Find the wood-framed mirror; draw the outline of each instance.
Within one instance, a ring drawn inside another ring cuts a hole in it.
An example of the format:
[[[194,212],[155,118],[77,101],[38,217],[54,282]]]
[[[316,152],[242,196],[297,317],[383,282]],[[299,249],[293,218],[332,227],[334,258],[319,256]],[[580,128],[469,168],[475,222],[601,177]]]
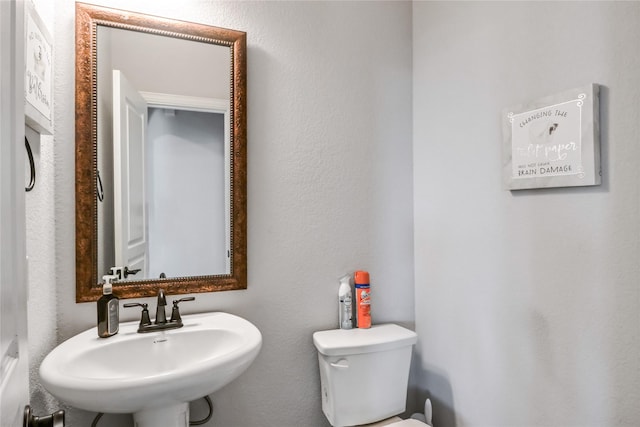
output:
[[[238,31],[76,2],[76,302],[95,301],[101,294],[102,276],[112,273],[110,267],[120,267],[136,273],[114,283],[114,293],[121,298],[154,296],[161,287],[168,294],[178,294],[243,289],[247,287],[246,137],[246,32]]]

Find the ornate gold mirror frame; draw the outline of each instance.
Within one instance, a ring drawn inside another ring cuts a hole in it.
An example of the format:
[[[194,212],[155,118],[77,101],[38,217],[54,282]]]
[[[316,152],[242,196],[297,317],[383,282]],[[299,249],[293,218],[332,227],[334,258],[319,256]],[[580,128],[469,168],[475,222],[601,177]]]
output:
[[[105,26],[143,32],[229,47],[231,64],[230,110],[231,178],[230,183],[231,205],[230,232],[230,274],[141,280],[137,281],[127,280],[114,284],[114,292],[121,298],[154,296],[161,287],[169,294],[178,294],[243,289],[247,287],[246,137],[246,33],[239,31],[180,21],[81,3],[76,3],[76,207],[76,302],[87,302],[96,300],[102,293],[97,270],[98,245],[97,228],[97,26]]]

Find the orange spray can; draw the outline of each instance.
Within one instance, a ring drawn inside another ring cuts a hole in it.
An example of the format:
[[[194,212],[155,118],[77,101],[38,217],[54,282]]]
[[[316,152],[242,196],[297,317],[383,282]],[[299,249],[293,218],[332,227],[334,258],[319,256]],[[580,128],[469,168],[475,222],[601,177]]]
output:
[[[356,271],[354,274],[354,278],[356,297],[356,312],[357,328],[370,328],[371,324],[371,311],[370,284],[369,273],[366,271]]]

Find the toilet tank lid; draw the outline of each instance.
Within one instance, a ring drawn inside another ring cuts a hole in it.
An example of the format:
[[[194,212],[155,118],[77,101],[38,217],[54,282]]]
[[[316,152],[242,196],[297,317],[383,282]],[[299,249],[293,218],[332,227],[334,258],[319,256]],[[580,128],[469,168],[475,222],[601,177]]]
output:
[[[398,348],[405,346],[411,346],[417,342],[417,335],[415,332],[395,324],[382,324],[380,325],[373,325],[367,329],[337,329],[315,332],[313,335],[313,340],[317,349],[321,354],[329,356],[340,356],[367,353]]]

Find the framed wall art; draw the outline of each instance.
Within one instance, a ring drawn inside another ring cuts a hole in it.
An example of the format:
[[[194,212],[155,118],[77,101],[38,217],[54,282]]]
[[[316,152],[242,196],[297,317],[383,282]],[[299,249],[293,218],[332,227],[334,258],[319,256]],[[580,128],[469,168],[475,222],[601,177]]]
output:
[[[503,185],[506,190],[600,185],[601,181],[599,123],[599,85],[590,84],[503,110]]]
[[[53,47],[52,40],[43,22],[37,13],[34,6],[31,2],[25,2],[25,47],[26,51],[25,62],[25,120],[26,124],[42,134],[52,134],[52,109]]]

